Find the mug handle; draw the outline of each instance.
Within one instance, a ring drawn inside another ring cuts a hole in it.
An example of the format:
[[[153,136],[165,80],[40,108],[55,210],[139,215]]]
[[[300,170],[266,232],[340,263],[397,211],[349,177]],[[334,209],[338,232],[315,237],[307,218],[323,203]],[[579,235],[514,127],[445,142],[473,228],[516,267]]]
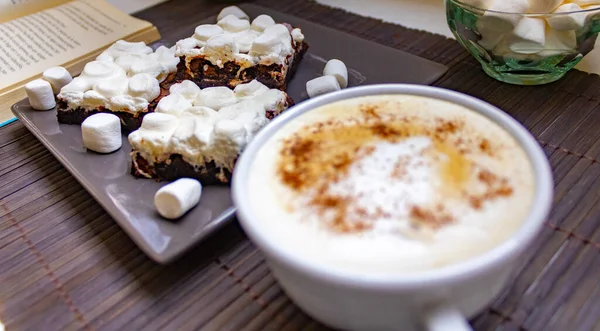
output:
[[[423,322],[424,322],[425,331],[471,331],[473,330],[462,313],[455,307],[445,304],[437,305],[426,311]]]

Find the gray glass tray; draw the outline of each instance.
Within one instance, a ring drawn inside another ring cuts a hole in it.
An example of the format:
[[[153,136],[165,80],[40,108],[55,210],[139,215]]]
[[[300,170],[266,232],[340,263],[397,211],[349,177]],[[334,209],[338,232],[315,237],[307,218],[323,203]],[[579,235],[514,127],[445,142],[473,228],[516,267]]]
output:
[[[109,155],[101,155],[88,152],[82,145],[80,126],[58,124],[55,110],[39,112],[32,109],[26,99],[12,106],[12,111],[25,126],[33,133],[104,208],[147,255],[157,262],[168,263],[234,218],[235,210],[232,205],[229,187],[215,186],[204,188],[200,204],[181,219],[175,222],[164,220],[155,211],[153,205],[153,195],[164,183],[158,183],[152,180],[136,179],[129,174],[130,164],[129,153],[131,149],[125,136],[121,150]],[[399,83],[430,84],[446,72],[445,66],[319,25],[297,18],[254,5],[241,5],[252,18],[262,14],[271,15],[277,22],[287,22],[302,28],[310,49],[289,86],[288,92],[297,103],[306,99],[305,82],[321,75],[325,63],[328,59],[337,58],[345,62],[349,68],[350,86],[381,83]],[[197,24],[215,23],[216,17],[212,17]],[[168,40],[160,43],[165,44],[176,42]],[[188,34],[193,34],[193,27]]]

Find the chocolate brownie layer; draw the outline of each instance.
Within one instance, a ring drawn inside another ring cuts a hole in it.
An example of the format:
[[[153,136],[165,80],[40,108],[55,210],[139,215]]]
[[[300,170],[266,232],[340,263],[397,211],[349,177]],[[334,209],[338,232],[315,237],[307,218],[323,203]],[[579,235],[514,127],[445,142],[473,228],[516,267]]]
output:
[[[183,178],[193,178],[198,180],[204,185],[229,184],[231,179],[231,173],[229,170],[218,167],[217,168],[213,161],[202,166],[198,166],[192,165],[187,162],[178,154],[174,154],[165,162],[156,163],[152,165],[143,157],[139,153],[135,151],[131,153],[132,159],[132,163],[131,174],[137,177],[144,178],[153,178],[159,181],[171,181]]]
[[[66,103],[59,101],[57,116],[58,122],[64,124],[76,124],[80,125],[87,117],[99,113],[112,113],[120,118],[123,131],[127,132],[132,132],[141,126],[143,117],[149,112],[139,112],[134,114],[127,112],[112,111],[103,107],[100,107],[96,109],[87,110],[80,107],[73,109],[67,108]]]
[[[189,64],[189,71],[185,66],[185,57],[181,57],[180,65],[178,69],[177,77],[191,80],[202,88],[220,86],[226,86],[230,88],[234,88],[240,84],[247,83],[255,79],[270,88],[274,88],[284,91],[287,89],[287,83],[292,78],[309,47],[304,41],[295,51],[294,58],[291,66],[285,74],[284,65],[279,64],[265,65],[258,65],[247,68],[240,72],[241,66],[233,62],[228,62],[224,64],[222,68],[213,64],[209,61],[203,58],[192,59]],[[181,74],[180,70],[184,70],[185,74]]]

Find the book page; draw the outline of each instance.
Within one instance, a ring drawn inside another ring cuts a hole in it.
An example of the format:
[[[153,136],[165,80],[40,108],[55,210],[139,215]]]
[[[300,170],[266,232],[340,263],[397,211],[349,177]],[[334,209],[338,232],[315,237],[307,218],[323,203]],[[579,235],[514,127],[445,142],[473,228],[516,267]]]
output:
[[[49,8],[71,1],[72,0],[0,0],[0,23],[2,23],[11,20]]]
[[[62,5],[0,24],[0,91],[39,74],[49,67],[60,65],[106,46],[118,40],[136,32],[153,26],[148,22],[134,18],[120,11],[103,0],[76,0]]]

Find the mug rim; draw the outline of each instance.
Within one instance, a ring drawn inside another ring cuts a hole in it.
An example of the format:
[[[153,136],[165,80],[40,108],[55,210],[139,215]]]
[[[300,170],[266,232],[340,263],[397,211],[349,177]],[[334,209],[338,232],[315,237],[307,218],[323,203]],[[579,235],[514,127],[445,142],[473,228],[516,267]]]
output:
[[[326,281],[353,287],[370,289],[409,288],[469,279],[503,265],[520,255],[540,232],[552,206],[554,190],[552,173],[548,159],[537,141],[526,128],[513,118],[498,108],[486,102],[462,93],[437,87],[407,84],[378,84],[355,87],[317,97],[296,105],[275,119],[260,131],[248,145],[237,162],[232,177],[232,198],[237,210],[239,223],[251,240],[266,256],[290,267],[295,271]],[[339,270],[321,267],[300,255],[290,254],[285,250],[278,249],[279,245],[265,236],[256,224],[260,221],[254,212],[247,196],[250,169],[257,153],[265,142],[283,126],[290,121],[299,116],[322,106],[343,100],[369,96],[398,94],[421,96],[451,102],[468,108],[486,117],[505,130],[516,140],[527,156],[533,169],[535,182],[534,197],[529,211],[518,230],[500,244],[480,255],[439,268],[401,274],[395,273],[380,275],[369,274],[357,275]]]

